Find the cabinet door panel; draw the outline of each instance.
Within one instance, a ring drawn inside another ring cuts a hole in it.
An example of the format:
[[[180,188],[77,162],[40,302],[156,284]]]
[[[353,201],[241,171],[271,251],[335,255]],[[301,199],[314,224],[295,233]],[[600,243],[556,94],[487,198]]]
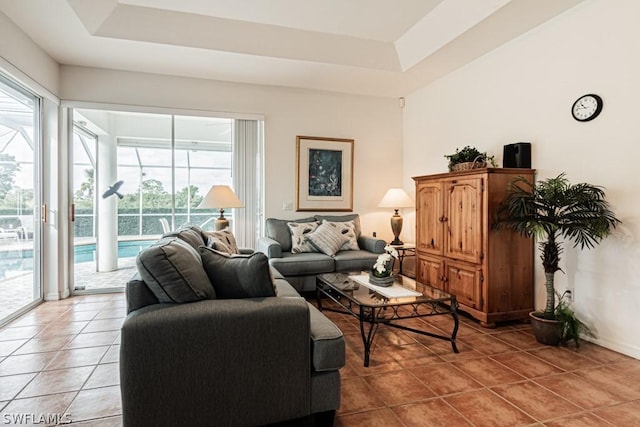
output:
[[[416,241],[418,250],[435,255],[442,255],[443,251],[443,191],[441,182],[421,183],[417,188],[416,201],[417,199],[417,209],[416,228],[417,232]]]
[[[447,229],[445,235],[445,256],[474,263],[479,263],[481,259],[482,247],[482,222],[483,218],[482,203],[482,178],[452,180],[446,183],[445,203],[447,215]]]
[[[446,265],[447,291],[452,294],[455,294],[457,299],[460,303],[479,310],[483,310],[482,291],[482,269],[478,266],[472,265],[468,265],[451,261],[447,261]]]
[[[444,289],[444,284],[443,280],[444,274],[444,263],[441,258],[423,257],[422,256],[418,258],[417,281],[421,283],[426,284],[439,289]]]

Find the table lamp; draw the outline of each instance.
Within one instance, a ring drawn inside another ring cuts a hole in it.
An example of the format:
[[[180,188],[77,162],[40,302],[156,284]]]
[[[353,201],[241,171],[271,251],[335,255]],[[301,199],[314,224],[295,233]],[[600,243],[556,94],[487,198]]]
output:
[[[403,221],[403,217],[397,212],[401,208],[414,207],[414,203],[404,190],[401,188],[391,188],[386,193],[377,207],[393,208],[395,211],[391,218],[391,226],[394,236],[394,240],[389,244],[394,245],[400,245],[404,244],[399,238],[402,229]]]
[[[224,208],[237,208],[244,207],[243,203],[238,198],[228,185],[213,185],[198,206],[198,208],[208,208],[219,209],[220,215],[216,220],[214,227],[215,231],[223,230],[229,226],[229,221],[224,216]]]

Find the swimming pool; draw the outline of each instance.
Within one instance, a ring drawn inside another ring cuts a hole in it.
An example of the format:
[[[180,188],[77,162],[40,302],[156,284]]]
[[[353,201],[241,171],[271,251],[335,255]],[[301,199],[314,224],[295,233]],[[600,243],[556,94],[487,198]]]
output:
[[[136,240],[118,241],[117,254],[118,258],[126,258],[135,257],[143,249],[147,248],[157,240]],[[74,246],[74,263],[89,262],[96,262],[96,243],[90,243],[88,244],[83,244]]]

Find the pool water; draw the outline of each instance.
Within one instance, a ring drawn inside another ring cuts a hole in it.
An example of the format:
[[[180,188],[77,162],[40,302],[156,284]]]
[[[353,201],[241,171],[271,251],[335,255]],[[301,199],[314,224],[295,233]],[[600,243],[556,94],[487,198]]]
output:
[[[27,271],[33,271],[34,267],[33,262],[33,250],[17,248],[6,247],[0,249],[0,280],[3,280],[14,275]],[[132,240],[130,241],[119,241],[117,253],[118,258],[127,258],[136,257],[141,250],[150,246],[156,240]],[[96,243],[76,245],[74,248],[74,263],[96,262]]]
[[[118,244],[117,254],[118,258],[125,258],[136,257],[141,250],[150,246],[155,240],[133,240],[129,241],[119,241]],[[74,248],[74,263],[89,262],[96,261],[96,243],[89,244],[77,245]]]

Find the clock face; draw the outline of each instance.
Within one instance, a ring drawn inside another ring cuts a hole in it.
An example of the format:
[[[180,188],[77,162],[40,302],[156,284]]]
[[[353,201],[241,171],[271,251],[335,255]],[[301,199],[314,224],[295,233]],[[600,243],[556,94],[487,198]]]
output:
[[[600,114],[603,103],[600,96],[593,94],[588,94],[577,99],[572,106],[572,114],[575,119],[582,122],[592,120]]]

